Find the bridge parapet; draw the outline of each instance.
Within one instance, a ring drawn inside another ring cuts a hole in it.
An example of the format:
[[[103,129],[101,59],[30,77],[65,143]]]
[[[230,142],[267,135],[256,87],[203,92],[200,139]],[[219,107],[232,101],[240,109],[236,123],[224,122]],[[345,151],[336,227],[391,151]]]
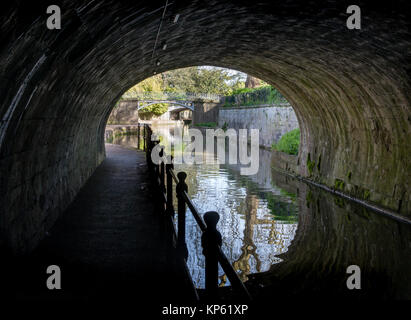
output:
[[[168,110],[171,111],[176,108],[181,109],[189,109],[194,112],[194,103],[193,101],[179,100],[147,100],[143,99],[145,100],[137,100],[137,110],[140,110],[151,105],[157,104],[161,103],[170,104],[170,108],[169,106]]]
[[[127,92],[123,94],[122,98],[127,99],[146,100],[144,101],[151,100],[157,100],[178,101],[189,101],[204,100],[209,101],[218,102],[222,99],[222,95],[207,93],[199,93],[177,92],[155,92]]]

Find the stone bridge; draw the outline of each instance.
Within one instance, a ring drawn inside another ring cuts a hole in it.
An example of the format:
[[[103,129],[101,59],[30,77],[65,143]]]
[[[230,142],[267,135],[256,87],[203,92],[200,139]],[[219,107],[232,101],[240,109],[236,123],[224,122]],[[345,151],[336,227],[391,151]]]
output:
[[[411,105],[411,58],[410,11],[406,0],[392,0],[381,5],[372,0],[360,0],[356,2],[362,9],[362,30],[349,30],[346,25],[348,1],[322,0],[311,2],[301,0],[289,1],[259,1],[257,5],[249,1],[218,0],[202,1],[94,1],[64,0],[59,2],[62,12],[62,30],[47,30],[46,25],[46,3],[29,1],[9,2],[3,5],[0,22],[0,36],[2,44],[0,51],[0,174],[0,233],[3,244],[17,252],[32,250],[58,217],[68,206],[81,188],[105,157],[104,130],[109,115],[115,103],[128,88],[150,76],[169,70],[194,65],[213,65],[236,69],[258,77],[278,88],[295,109],[301,130],[302,142],[298,158],[297,174],[320,184],[338,188],[345,193],[408,217],[411,211],[410,175]]]
[[[194,104],[192,101],[164,100],[141,100],[143,101],[138,101],[137,110],[140,110],[151,105],[162,103],[167,104],[169,104],[168,111],[172,112],[176,112],[187,109],[194,111]]]

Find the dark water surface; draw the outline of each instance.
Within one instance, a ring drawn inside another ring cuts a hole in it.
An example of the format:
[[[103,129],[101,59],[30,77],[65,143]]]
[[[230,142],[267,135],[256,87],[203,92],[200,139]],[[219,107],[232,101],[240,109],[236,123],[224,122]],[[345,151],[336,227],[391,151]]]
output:
[[[411,298],[411,226],[380,215],[364,207],[272,170],[269,151],[260,149],[259,171],[256,175],[242,176],[237,165],[175,165],[176,171],[185,171],[187,175],[188,193],[200,212],[216,211],[221,215],[218,227],[223,239],[223,250],[242,280],[247,282],[251,290],[255,289],[257,294],[273,297],[283,297],[300,295],[358,298]],[[200,231],[191,214],[187,208],[187,244],[189,253],[188,266],[195,283],[201,289],[204,285],[204,259],[201,248]],[[348,290],[346,284],[349,275],[346,271],[349,265],[358,265],[361,270],[361,290]],[[163,142],[173,139],[173,126],[159,126],[153,128]],[[126,136],[112,142],[130,147],[136,144],[136,137]],[[220,286],[228,285],[229,281],[220,269]]]

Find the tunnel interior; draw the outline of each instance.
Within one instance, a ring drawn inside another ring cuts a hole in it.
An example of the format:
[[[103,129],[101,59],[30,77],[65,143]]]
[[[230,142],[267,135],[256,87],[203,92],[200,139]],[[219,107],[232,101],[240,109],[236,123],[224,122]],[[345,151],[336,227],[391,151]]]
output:
[[[346,26],[348,2],[328,0],[311,2],[301,1],[260,1],[257,5],[244,1],[102,1],[96,2],[58,1],[62,16],[62,30],[47,30],[47,2],[16,1],[3,9],[0,24],[1,60],[0,103],[1,127],[0,131],[1,243],[15,252],[27,252],[33,249],[105,157],[104,130],[109,114],[121,95],[131,86],[157,73],[194,65],[213,65],[234,69],[254,75],[279,89],[294,108],[300,124],[302,144],[298,157],[299,168],[297,174],[406,216],[411,212],[409,143],[411,136],[410,93],[410,18],[405,1],[392,1],[382,7],[370,1],[358,1],[363,13],[361,30],[349,30]],[[162,50],[165,41],[168,48]]]

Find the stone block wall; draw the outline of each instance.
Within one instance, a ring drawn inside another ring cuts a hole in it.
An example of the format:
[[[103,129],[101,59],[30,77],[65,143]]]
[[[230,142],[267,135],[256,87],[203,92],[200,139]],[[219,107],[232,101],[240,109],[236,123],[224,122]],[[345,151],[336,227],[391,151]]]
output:
[[[205,123],[209,122],[213,122],[218,123],[219,109],[220,104],[216,102],[211,102],[195,101],[194,104],[193,120],[193,124]]]
[[[137,109],[137,99],[136,101],[130,100],[121,100],[123,101],[119,101],[115,108],[113,110],[109,117],[108,122],[110,124],[137,124],[138,122],[139,117],[139,113]]]
[[[277,143],[282,135],[290,131],[299,127],[298,120],[292,106],[280,106],[276,107],[270,106],[248,106],[246,107],[234,107],[230,108],[224,107],[220,107],[219,111],[218,124],[221,128],[226,123],[227,128],[240,129],[259,129],[259,136],[260,146],[270,149],[273,143]]]

